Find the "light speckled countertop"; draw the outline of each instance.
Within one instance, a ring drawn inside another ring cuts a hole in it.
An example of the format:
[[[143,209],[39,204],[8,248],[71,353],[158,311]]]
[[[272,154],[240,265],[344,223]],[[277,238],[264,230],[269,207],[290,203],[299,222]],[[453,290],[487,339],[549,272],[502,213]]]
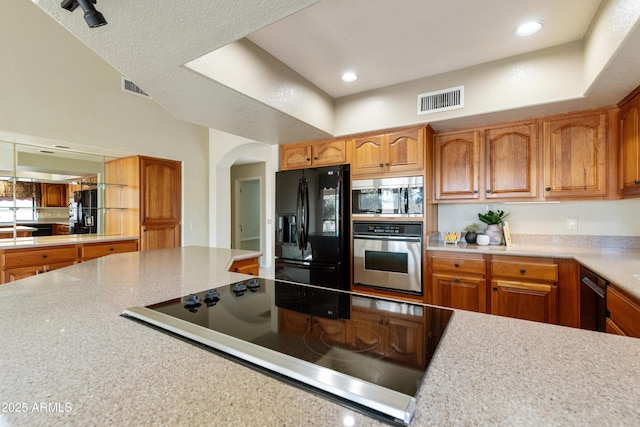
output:
[[[427,246],[427,250],[438,251],[474,253],[497,255],[548,257],[574,259],[599,275],[612,282],[640,300],[640,248],[602,248],[587,246],[567,246],[543,244],[515,244],[508,247],[503,245],[489,246],[481,246],[462,242],[455,244],[448,244],[430,239]]]
[[[250,426],[297,425],[340,426],[347,415],[353,417],[355,426],[381,425],[373,419],[183,341],[119,316],[125,307],[145,305],[243,279],[248,276],[225,271],[232,260],[256,255],[243,251],[197,247],[182,248],[112,255],[13,283],[0,285],[0,406],[0,425],[225,425]],[[413,425],[640,425],[640,340],[477,313],[456,311],[432,362],[420,392]],[[26,412],[15,412],[16,404],[25,403]]]

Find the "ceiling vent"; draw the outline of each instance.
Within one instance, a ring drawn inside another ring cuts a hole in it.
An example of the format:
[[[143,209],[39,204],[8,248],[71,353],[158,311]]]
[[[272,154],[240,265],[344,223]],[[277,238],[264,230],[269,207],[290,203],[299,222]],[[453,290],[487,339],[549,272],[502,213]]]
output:
[[[151,99],[151,96],[149,95],[133,82],[123,77],[122,78],[122,90],[124,91]]]
[[[455,109],[459,109],[464,107],[464,86],[459,86],[457,87],[431,92],[418,95],[418,102],[417,106],[418,110],[418,115],[438,112]]]

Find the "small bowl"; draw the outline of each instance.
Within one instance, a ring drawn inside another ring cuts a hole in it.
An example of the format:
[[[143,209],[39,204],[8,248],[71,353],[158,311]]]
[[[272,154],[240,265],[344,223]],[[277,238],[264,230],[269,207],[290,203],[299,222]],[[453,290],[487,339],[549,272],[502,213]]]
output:
[[[445,231],[441,232],[441,238],[444,243],[451,243],[456,244],[460,241],[462,233],[459,231],[454,231],[444,232]]]
[[[477,245],[483,245],[481,246],[489,245],[490,241],[490,240],[489,236],[482,234],[478,234],[476,240]]]

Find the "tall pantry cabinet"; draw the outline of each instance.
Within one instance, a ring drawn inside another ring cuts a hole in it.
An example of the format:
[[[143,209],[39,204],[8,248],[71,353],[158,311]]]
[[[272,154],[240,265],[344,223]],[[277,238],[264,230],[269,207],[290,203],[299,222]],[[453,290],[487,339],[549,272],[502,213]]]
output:
[[[138,235],[140,239],[140,251],[181,246],[181,163],[176,161],[142,156],[133,156],[106,162],[105,167],[105,174],[108,182],[122,184],[109,186],[104,193],[107,207],[120,205],[120,209],[108,209],[106,215],[106,234]]]

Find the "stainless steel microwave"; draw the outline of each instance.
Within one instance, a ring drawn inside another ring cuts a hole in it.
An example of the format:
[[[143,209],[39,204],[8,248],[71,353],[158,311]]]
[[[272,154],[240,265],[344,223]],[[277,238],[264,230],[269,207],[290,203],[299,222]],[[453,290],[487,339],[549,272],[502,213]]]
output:
[[[370,217],[380,216],[401,217],[422,217],[424,213],[424,176],[411,176],[409,177],[381,178],[372,179],[352,180],[352,217]]]

